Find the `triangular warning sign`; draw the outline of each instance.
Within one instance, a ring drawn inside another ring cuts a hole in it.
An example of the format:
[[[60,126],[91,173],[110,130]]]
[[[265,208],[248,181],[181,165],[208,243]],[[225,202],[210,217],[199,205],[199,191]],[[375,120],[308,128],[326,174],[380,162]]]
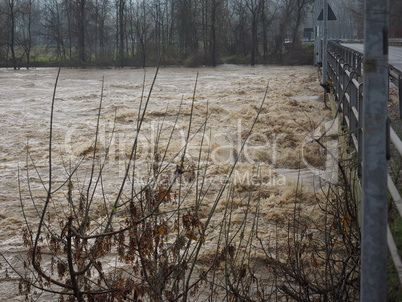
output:
[[[337,20],[337,19],[332,9],[328,3],[328,20]],[[323,19],[323,11],[322,9],[320,14],[321,15],[319,15],[317,20],[322,21]]]

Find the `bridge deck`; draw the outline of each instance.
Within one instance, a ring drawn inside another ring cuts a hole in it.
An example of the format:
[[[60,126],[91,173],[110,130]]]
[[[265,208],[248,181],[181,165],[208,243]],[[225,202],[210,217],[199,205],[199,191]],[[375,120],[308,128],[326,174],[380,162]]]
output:
[[[389,46],[389,54],[388,58],[389,60],[389,64],[402,71],[402,47]],[[364,52],[364,44],[340,44],[342,45],[349,48],[359,52],[363,54]]]

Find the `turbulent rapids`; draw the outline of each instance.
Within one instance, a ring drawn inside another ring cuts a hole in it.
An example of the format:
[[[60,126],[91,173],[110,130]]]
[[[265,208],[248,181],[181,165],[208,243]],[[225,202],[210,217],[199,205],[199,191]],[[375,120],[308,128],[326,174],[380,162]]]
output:
[[[238,66],[223,65],[216,68],[161,68],[153,85],[155,69],[90,70],[62,69],[55,94],[52,141],[52,174],[53,188],[62,187],[54,195],[48,211],[49,221],[55,217],[67,217],[66,209],[73,190],[84,192],[89,183],[99,181],[98,188],[93,192],[90,217],[95,229],[104,227],[111,212],[116,211],[112,224],[115,230],[128,221],[129,202],[148,192],[146,188],[157,170],[160,183],[157,187],[159,198],[169,201],[159,209],[174,216],[178,205],[187,219],[192,219],[192,233],[187,228],[184,236],[197,242],[204,241],[197,260],[196,268],[202,272],[214,258],[224,230],[234,240],[229,246],[243,247],[242,240],[237,237],[235,230],[242,229],[243,238],[255,233],[261,242],[254,241],[243,248],[250,249],[254,265],[263,262],[265,251],[256,247],[275,238],[281,246],[288,238],[285,230],[277,230],[286,227],[295,210],[295,196],[301,194],[303,198],[302,212],[311,217],[321,218],[322,213],[316,210],[318,198],[314,191],[320,181],[329,181],[322,172],[329,159],[312,141],[311,134],[324,133],[331,125],[331,113],[324,105],[315,67]],[[23,242],[21,233],[27,222],[35,229],[39,222],[38,214],[41,210],[45,199],[49,170],[49,134],[52,97],[57,69],[10,70],[0,69],[2,143],[0,147],[0,239],[0,251],[19,269],[28,249]],[[11,270],[1,260],[2,296],[15,301],[24,300],[24,295],[18,295],[18,276]],[[163,237],[167,245],[173,245],[174,238],[172,234],[180,228],[166,218],[153,232],[155,238]],[[112,250],[106,258],[108,266],[128,270],[118,251]],[[115,200],[119,189],[128,207],[116,207]],[[100,180],[90,173],[94,165],[103,172]],[[180,190],[170,184],[180,178]],[[44,257],[45,266],[51,265],[49,257]],[[201,190],[198,180],[201,174],[203,183]],[[132,170],[127,177],[126,170],[129,165]],[[217,295],[222,293],[218,288],[213,290]],[[66,181],[73,172],[70,184]],[[199,292],[201,298],[209,294]],[[120,187],[125,180],[128,185]]]

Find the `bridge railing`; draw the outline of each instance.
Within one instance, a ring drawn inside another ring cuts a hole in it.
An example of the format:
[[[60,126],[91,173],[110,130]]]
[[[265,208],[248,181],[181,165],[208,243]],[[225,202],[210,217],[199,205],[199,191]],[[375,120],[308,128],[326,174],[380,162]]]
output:
[[[349,144],[354,146],[358,155],[358,175],[361,176],[362,150],[362,137],[364,129],[362,125],[363,118],[362,113],[364,99],[363,88],[363,84],[361,80],[361,76],[363,72],[363,54],[343,46],[339,43],[329,42],[328,47],[328,76],[333,88],[333,92],[338,108],[338,112],[341,113],[343,125],[347,126],[349,139]],[[402,286],[402,262],[389,227],[388,225],[387,235],[388,247],[398,274]],[[397,188],[388,173],[388,189],[391,196],[400,216],[402,217],[402,199]],[[390,65],[390,80],[399,87],[400,113],[402,113],[402,80],[401,71]],[[402,157],[402,141],[390,126],[387,135],[390,141]]]
[[[389,40],[389,44],[390,46],[394,46],[401,47],[402,45],[402,39],[398,38],[392,38],[390,39]]]
[[[362,62],[363,56],[359,53],[342,46],[336,43],[330,42],[328,49],[328,76],[333,88],[333,92],[338,106],[338,112],[342,112],[342,124],[348,127],[349,142],[352,142],[358,154],[359,174],[360,177],[362,156],[361,150],[362,143],[361,141],[363,128],[360,125],[359,121],[362,121],[363,88],[363,84],[359,80],[362,73]]]

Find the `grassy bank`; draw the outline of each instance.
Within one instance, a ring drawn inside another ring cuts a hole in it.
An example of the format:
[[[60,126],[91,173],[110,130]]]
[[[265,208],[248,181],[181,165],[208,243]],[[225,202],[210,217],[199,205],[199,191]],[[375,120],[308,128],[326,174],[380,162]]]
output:
[[[189,67],[208,66],[213,65],[210,56],[206,55],[201,52],[189,55],[180,54],[175,49],[159,54],[150,52],[145,56],[139,53],[132,54],[126,57],[122,61],[112,54],[103,55],[95,53],[88,56],[85,63],[85,67],[132,67],[137,68],[145,66],[150,67],[160,64],[163,66],[185,66]],[[81,63],[78,59],[78,55],[75,49],[61,51],[51,46],[35,46],[31,49],[29,63],[23,48],[16,47],[15,51],[17,68],[54,67],[62,66],[65,67],[82,67]],[[296,45],[284,44],[283,49],[271,49],[264,55],[260,52],[255,55],[254,64],[293,65],[312,65],[314,45],[312,43]],[[232,64],[249,65],[252,61],[251,54],[224,54],[217,58],[216,63],[221,64],[225,63]],[[0,67],[13,68],[13,63],[10,51],[3,47],[0,51]]]

